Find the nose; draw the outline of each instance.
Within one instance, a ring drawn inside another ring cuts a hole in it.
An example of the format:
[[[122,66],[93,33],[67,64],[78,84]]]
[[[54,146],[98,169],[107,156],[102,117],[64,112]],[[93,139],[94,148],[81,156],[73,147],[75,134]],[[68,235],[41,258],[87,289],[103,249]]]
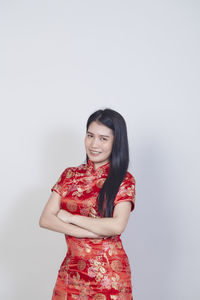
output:
[[[94,148],[96,147],[97,149],[99,144],[98,143],[98,139],[97,138],[93,138],[91,142],[91,147]]]

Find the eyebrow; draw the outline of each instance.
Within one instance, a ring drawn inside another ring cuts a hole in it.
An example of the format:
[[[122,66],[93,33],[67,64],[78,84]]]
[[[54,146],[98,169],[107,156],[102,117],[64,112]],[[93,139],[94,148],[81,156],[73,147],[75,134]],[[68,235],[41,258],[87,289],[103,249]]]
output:
[[[103,135],[99,135],[103,137],[108,137],[109,138],[111,136]],[[92,132],[88,131],[86,132],[92,134],[94,134]]]

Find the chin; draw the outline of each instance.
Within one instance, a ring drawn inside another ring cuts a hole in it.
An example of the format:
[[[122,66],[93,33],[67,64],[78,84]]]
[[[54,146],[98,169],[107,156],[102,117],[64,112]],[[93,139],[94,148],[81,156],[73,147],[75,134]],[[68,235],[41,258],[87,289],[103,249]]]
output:
[[[88,158],[92,161],[99,162],[103,159],[101,159],[94,157],[88,156]]]
[[[94,157],[90,155],[88,155],[88,157],[91,161],[98,162],[102,162],[100,161],[104,160],[104,158]]]

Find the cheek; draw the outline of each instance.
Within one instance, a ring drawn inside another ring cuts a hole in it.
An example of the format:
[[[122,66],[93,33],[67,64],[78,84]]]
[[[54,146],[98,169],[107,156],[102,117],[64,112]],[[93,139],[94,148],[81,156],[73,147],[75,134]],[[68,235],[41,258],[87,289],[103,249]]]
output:
[[[110,143],[109,148],[110,146],[110,152],[112,152],[113,144],[114,141],[112,140]]]
[[[112,143],[110,143],[106,145],[104,149],[106,150],[104,151],[111,152],[112,150]]]
[[[84,143],[87,148],[88,142],[87,137],[86,139],[85,137],[84,142]]]
[[[92,140],[86,137],[85,141],[85,145],[86,147],[90,147],[91,141]]]

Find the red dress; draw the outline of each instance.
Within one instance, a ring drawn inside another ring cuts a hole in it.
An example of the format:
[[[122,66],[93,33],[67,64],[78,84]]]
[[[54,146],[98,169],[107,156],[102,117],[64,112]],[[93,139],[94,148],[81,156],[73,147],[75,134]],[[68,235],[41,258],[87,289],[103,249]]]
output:
[[[129,300],[133,299],[132,293],[131,272],[129,261],[120,239],[120,235],[102,238],[77,238],[69,235],[65,235],[67,246],[67,253],[59,269],[56,283],[53,291],[52,300],[64,300],[68,299],[89,300],[105,300],[109,299],[122,300]],[[61,204],[60,208],[68,211],[73,214],[77,214],[97,218],[101,217],[97,210],[97,197],[102,186],[108,174],[110,166],[110,162],[98,167],[95,171],[93,162],[89,160],[87,164],[82,164],[77,167],[69,167],[65,169],[56,183],[50,191],[56,191],[61,197]],[[134,208],[135,198],[135,179],[128,171],[114,200],[114,206],[121,201],[129,201],[132,203],[131,212]]]

